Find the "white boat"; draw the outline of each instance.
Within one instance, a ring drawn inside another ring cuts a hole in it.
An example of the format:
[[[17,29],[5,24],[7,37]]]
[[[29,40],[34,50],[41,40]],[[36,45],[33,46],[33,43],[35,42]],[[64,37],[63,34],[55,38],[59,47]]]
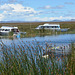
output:
[[[10,31],[11,33],[11,31],[15,33],[16,33],[20,32],[19,31],[18,27],[14,27],[2,26],[0,29],[0,35],[8,35]]]
[[[51,24],[45,23],[44,25],[40,25],[36,28],[34,29],[50,29],[55,30],[56,29],[60,29],[60,25],[58,24]]]
[[[39,30],[40,29],[48,29],[60,31],[65,32],[63,31],[68,31],[69,28],[63,28],[65,29],[60,28],[60,25],[58,24],[51,24],[45,23],[44,25],[40,25],[36,28],[34,28]]]

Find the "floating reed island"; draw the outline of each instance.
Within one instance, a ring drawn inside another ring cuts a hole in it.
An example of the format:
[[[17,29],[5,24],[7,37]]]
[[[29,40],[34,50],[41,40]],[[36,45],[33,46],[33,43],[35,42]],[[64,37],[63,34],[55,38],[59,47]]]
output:
[[[22,35],[20,36],[24,37],[22,36],[27,37],[42,36],[46,35],[59,34],[72,33],[74,34],[75,32],[75,22],[27,22],[29,23],[26,22],[24,23],[0,23],[0,27],[3,26],[10,26],[14,27],[14,26],[18,27],[20,31],[25,32],[26,32],[26,35]],[[63,29],[67,28],[71,28],[66,32],[60,32],[62,31],[58,32],[53,32],[50,30],[45,30],[41,29],[40,31],[35,29],[37,27],[40,25],[46,24],[44,23],[55,24],[60,24],[60,28],[65,28]]]

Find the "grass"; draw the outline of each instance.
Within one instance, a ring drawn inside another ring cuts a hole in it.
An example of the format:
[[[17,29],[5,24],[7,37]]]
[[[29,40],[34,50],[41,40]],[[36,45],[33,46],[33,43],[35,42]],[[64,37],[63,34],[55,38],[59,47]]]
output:
[[[75,48],[72,43],[72,53],[67,56],[65,55],[61,55],[60,57],[53,54],[54,53],[49,53],[49,57],[48,58],[44,58],[42,57],[43,53],[42,55],[43,50],[45,50],[42,45],[41,47],[37,41],[37,45],[36,46],[33,42],[32,45],[29,44],[30,45],[26,44],[27,43],[28,43],[26,40],[26,43],[25,42],[21,41],[23,42],[19,42],[23,44],[16,45],[13,43],[11,43],[11,46],[8,46],[4,45],[4,43],[1,44],[2,50],[1,50],[3,57],[1,61],[0,62],[0,75],[74,75],[75,73],[75,65],[74,61],[75,57]],[[61,59],[62,63],[60,65],[60,61]],[[49,48],[48,45],[47,47]]]

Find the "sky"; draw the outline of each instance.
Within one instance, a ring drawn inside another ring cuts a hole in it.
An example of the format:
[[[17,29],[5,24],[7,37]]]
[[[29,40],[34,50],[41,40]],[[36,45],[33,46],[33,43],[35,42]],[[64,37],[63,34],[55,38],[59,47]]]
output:
[[[68,20],[75,19],[75,0],[0,0],[0,21],[45,21],[60,20]]]

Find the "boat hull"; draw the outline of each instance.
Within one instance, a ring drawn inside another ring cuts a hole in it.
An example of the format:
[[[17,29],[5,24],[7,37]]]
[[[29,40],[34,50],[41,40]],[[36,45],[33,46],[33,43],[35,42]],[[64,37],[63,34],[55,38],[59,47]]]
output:
[[[5,35],[9,35],[9,32],[0,32],[0,35],[3,35],[1,36]]]

